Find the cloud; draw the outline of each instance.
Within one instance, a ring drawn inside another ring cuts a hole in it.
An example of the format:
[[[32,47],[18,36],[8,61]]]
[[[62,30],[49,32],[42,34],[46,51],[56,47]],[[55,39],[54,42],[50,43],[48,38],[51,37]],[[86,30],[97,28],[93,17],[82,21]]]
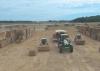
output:
[[[23,0],[17,1],[19,0],[0,0],[0,19],[7,19],[20,20],[18,19],[24,20],[28,19],[28,20],[32,19],[30,20],[42,20],[57,19],[65,19],[69,18],[71,19],[72,17],[79,16],[84,16],[89,15],[100,14],[99,8],[100,10],[100,0]]]

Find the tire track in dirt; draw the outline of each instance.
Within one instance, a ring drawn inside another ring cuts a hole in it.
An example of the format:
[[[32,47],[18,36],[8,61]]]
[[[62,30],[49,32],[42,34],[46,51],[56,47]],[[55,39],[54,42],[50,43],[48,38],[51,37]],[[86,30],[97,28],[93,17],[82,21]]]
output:
[[[94,71],[94,70],[87,62],[86,64],[86,59],[83,57],[81,57],[85,55],[81,53],[83,52],[84,54],[84,47],[81,51],[80,48],[77,48],[79,47],[74,45],[74,51],[72,57],[71,59],[70,56],[69,57],[70,59],[68,60],[72,59],[72,60],[74,63],[72,64],[70,65],[73,66],[74,65],[75,66],[74,64],[75,64],[76,61],[76,66],[77,66],[76,69],[78,67],[77,71]],[[72,41],[74,38],[77,30],[73,28],[69,28],[70,31],[67,32],[70,34]],[[71,71],[74,71],[74,68],[72,68],[73,70]],[[72,31],[72,29],[73,29],[73,30]]]

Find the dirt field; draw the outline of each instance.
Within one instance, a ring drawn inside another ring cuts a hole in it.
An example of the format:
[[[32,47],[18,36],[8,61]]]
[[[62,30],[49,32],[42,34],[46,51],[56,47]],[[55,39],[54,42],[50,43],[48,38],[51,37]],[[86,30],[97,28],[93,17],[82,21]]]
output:
[[[67,27],[61,26],[63,27],[56,27],[50,28],[50,29],[45,31],[41,31],[35,32],[33,37],[24,42],[20,44],[12,44],[6,47],[0,49],[0,71],[100,71],[100,54],[98,50],[100,47],[100,42],[98,42],[89,38],[84,36],[85,40],[86,40],[86,44],[84,46],[80,46],[76,45],[73,43],[74,47],[74,52],[72,54],[68,53],[59,54],[58,49],[55,43],[52,42],[52,36],[55,30],[58,29],[63,29],[67,30],[72,40],[73,41],[75,33],[76,33],[76,29],[73,27]],[[49,39],[50,51],[48,52],[37,52],[37,55],[33,57],[28,56],[29,49],[30,50],[37,50],[37,49],[39,42],[39,41],[41,37],[47,37]]]

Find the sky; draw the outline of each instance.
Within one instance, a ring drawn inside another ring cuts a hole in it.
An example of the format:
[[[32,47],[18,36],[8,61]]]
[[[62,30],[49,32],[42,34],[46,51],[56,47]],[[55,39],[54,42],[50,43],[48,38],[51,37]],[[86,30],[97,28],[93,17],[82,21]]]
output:
[[[16,20],[14,21],[19,20],[27,20],[36,21],[55,20],[71,20],[78,17],[87,16],[100,15],[100,0],[0,0],[0,20],[8,20],[6,21],[13,20],[13,21]]]

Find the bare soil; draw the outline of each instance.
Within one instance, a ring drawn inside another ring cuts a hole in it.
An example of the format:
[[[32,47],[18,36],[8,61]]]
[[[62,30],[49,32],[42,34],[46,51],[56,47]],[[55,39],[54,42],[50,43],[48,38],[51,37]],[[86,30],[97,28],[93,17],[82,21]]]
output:
[[[19,44],[12,44],[6,47],[0,49],[0,71],[100,71],[100,54],[98,49],[100,48],[100,42],[90,39],[89,37],[83,36],[86,42],[86,44],[81,46],[73,44],[74,48],[74,52],[72,53],[66,53],[60,54],[58,49],[55,43],[52,42],[52,36],[56,29],[63,29],[67,30],[69,35],[70,35],[71,40],[73,41],[74,38],[77,31],[75,28],[76,27],[67,27],[61,26],[59,27],[52,27],[48,30],[42,31],[44,30],[40,31],[34,32],[34,36],[31,38]],[[46,52],[38,52],[37,49],[38,45],[39,47],[40,38],[42,38],[43,37],[47,37],[49,40],[50,51]],[[36,50],[37,52],[36,56],[30,57],[32,56],[28,56],[28,54],[30,50]]]

